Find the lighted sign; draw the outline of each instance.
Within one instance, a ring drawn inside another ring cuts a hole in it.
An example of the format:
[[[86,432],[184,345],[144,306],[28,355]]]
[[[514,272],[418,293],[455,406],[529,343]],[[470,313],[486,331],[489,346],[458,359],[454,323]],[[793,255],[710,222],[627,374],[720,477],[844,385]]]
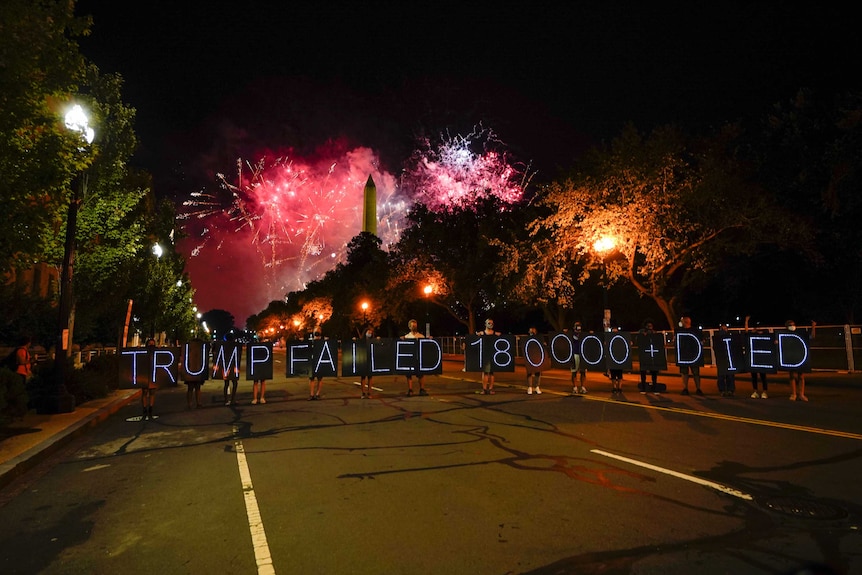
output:
[[[638,349],[638,357],[640,370],[645,371],[662,371],[667,370],[667,359],[665,351],[664,338],[663,334],[657,333],[639,333],[636,338],[636,342]]]
[[[693,328],[684,328],[675,332],[676,365],[699,366],[704,366],[704,337],[701,331]]]
[[[508,335],[500,336],[478,335],[471,335],[466,338],[465,345],[465,371],[470,372],[485,372],[489,371],[502,372],[513,372],[515,368],[515,354],[516,350],[515,337]]]
[[[525,365],[530,372],[548,370],[551,366],[551,355],[546,344],[539,336],[529,336],[521,340],[520,345],[521,356],[524,358]]]

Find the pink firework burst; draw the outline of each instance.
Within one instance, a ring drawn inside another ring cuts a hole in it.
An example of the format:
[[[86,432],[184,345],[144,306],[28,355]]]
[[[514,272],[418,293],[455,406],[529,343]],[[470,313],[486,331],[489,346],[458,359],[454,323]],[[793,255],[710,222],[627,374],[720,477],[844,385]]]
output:
[[[427,139],[420,142],[420,147],[414,152],[401,184],[409,191],[413,200],[422,203],[432,210],[438,210],[450,206],[468,206],[477,199],[494,196],[506,203],[511,204],[520,201],[532,175],[528,166],[511,164],[503,145],[489,128],[476,127],[471,134],[441,137],[441,141],[435,146]]]
[[[254,313],[290,291],[302,289],[307,282],[318,278],[344,259],[347,242],[361,232],[364,188],[370,174],[377,188],[378,210],[378,234],[386,245],[398,238],[404,205],[394,198],[395,182],[391,175],[378,169],[377,157],[369,148],[356,148],[339,155],[314,162],[280,157],[273,160],[261,160],[254,164],[239,159],[235,176],[218,175],[218,190],[196,192],[186,201],[180,218],[187,221],[186,227],[190,236],[186,244],[191,274],[209,283],[209,272],[216,272],[216,278],[231,278],[227,283],[244,292],[243,300],[251,299],[248,309]]]

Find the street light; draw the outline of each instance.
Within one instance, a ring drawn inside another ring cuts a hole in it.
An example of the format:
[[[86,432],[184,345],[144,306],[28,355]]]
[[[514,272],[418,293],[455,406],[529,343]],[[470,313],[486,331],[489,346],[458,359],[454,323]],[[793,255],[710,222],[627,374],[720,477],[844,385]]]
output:
[[[425,295],[425,314],[426,318],[425,325],[425,336],[430,338],[430,324],[429,303],[428,303],[433,292],[433,286],[429,284],[424,287],[423,291]]]
[[[86,194],[86,174],[82,172],[79,176],[79,185],[72,184],[72,194],[67,213],[66,232],[60,282],[60,297],[58,315],[58,336],[55,349],[55,387],[51,392],[42,398],[38,410],[44,413],[68,413],[75,410],[75,397],[67,392],[65,385],[65,371],[69,349],[71,345],[70,330],[72,302],[72,281],[78,208]],[[76,104],[66,114],[64,120],[65,127],[80,137],[81,145],[78,150],[85,150],[84,143],[91,144],[96,134],[89,124],[89,119],[81,106]]]
[[[362,310],[363,314],[363,328],[367,327],[368,323],[367,316],[367,312],[369,308],[369,304],[367,301],[363,301],[360,306]]]
[[[616,248],[617,241],[614,236],[605,234],[594,242],[593,248],[600,256],[602,260],[602,267],[603,275],[602,279],[603,291],[603,318],[602,323],[603,327],[603,331],[610,331],[611,313],[608,302],[607,267],[606,256]]]

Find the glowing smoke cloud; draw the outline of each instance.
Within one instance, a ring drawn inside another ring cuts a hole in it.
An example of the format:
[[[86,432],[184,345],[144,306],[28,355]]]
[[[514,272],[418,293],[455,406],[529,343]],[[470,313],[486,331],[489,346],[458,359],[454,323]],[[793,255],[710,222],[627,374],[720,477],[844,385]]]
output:
[[[189,221],[185,226],[189,233],[188,266],[193,279],[219,283],[219,288],[226,293],[219,298],[230,303],[200,302],[203,308],[242,309],[249,314],[261,311],[270,301],[283,299],[286,293],[302,289],[307,282],[319,278],[345,258],[347,243],[361,231],[363,190],[369,174],[374,179],[378,193],[378,234],[386,245],[398,239],[400,222],[406,207],[394,197],[396,187],[392,176],[377,169],[377,158],[369,148],[357,148],[338,157],[312,162],[283,158],[251,164],[239,159],[235,176],[218,175],[219,187],[215,192],[199,191],[185,202],[180,219]]]
[[[460,135],[445,138],[434,148],[428,140],[423,141],[421,147],[414,153],[403,180],[404,187],[411,190],[412,198],[434,211],[450,206],[466,207],[482,197],[495,196],[508,205],[520,201],[531,176],[527,165],[520,169],[510,164],[502,144],[490,130],[479,127],[465,137]]]

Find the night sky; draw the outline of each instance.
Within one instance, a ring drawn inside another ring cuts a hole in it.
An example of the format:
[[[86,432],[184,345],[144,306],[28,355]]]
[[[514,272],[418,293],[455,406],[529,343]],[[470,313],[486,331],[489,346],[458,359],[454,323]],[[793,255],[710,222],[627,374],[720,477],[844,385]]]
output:
[[[538,183],[554,178],[591,145],[616,136],[627,121],[644,130],[670,122],[697,129],[745,118],[756,118],[803,87],[829,93],[859,87],[856,59],[862,51],[853,20],[839,8],[814,5],[759,4],[731,9],[717,4],[665,7],[609,2],[594,6],[555,2],[494,3],[326,2],[236,3],[189,1],[135,3],[79,0],[77,12],[94,18],[91,37],[81,40],[82,51],[105,72],[117,72],[125,78],[124,100],[137,110],[136,130],[142,143],[134,163],[154,174],[157,194],[181,199],[202,187],[215,186],[214,173],[231,171],[237,157],[253,158],[265,151],[289,150],[299,157],[311,155],[329,142],[340,141],[375,150],[382,169],[397,175],[420,135],[467,132],[479,123],[494,130],[516,159],[531,163]],[[201,262],[189,266],[203,308],[227,308],[240,322],[262,308],[259,301],[210,298]]]

